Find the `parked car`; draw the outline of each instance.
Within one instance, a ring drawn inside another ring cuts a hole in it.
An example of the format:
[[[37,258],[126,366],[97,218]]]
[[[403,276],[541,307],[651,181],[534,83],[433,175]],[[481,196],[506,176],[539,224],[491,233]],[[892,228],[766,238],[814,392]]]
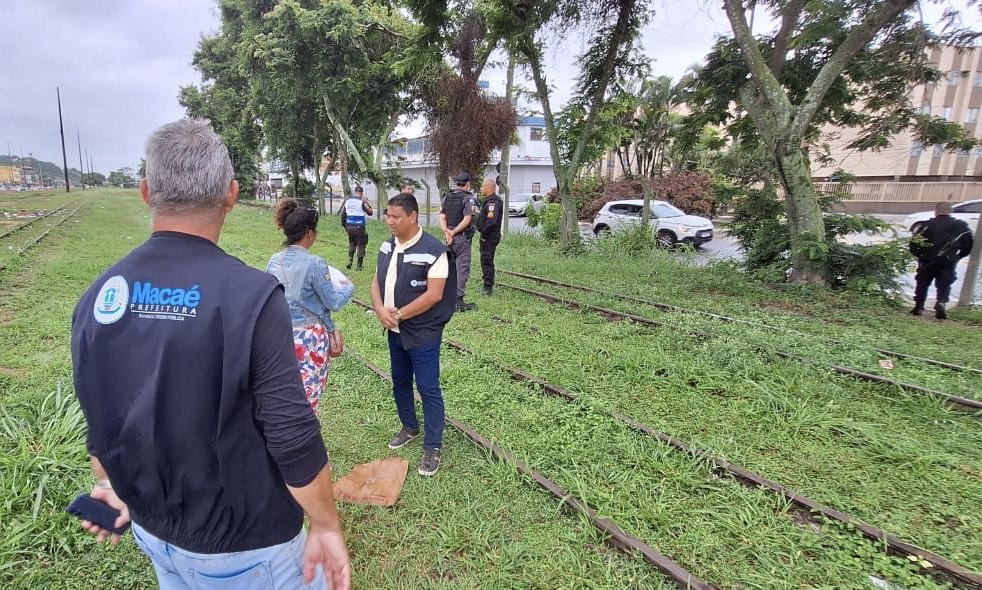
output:
[[[670,247],[679,242],[688,243],[698,246],[713,239],[714,228],[711,220],[698,216],[688,215],[666,201],[652,200],[650,204],[651,210],[651,225],[661,246]],[[640,199],[610,201],[605,204],[596,215],[592,224],[594,234],[598,237],[613,230],[624,227],[629,224],[640,223],[642,215],[644,201]]]
[[[978,222],[980,213],[982,213],[982,200],[972,200],[953,205],[952,217],[963,220],[969,225],[970,229],[974,232]],[[934,217],[934,212],[932,210],[912,214],[903,220],[903,226],[908,229],[913,233],[915,227],[918,223],[926,221]]]
[[[523,216],[527,215],[527,210],[530,205],[536,212],[540,211],[546,201],[542,194],[532,194],[518,194],[510,196],[508,205],[509,209],[509,216]]]

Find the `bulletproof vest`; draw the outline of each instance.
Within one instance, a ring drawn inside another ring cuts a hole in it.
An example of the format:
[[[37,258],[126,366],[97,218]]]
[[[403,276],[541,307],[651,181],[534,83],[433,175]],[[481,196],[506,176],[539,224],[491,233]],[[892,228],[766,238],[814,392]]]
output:
[[[448,227],[452,228],[457,226],[463,220],[465,203],[473,198],[471,193],[460,190],[455,190],[447,195],[444,201],[443,207],[447,220]],[[473,222],[463,233],[468,235],[473,233]]]

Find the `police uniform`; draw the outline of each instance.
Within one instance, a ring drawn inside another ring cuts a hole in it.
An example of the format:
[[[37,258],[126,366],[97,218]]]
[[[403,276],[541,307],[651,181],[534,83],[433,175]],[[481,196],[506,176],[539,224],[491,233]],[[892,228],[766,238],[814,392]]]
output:
[[[477,229],[481,234],[479,245],[483,284],[482,290],[485,295],[491,295],[495,279],[495,271],[494,260],[496,249],[501,239],[501,234],[503,203],[499,195],[492,193],[483,203],[476,223]]]
[[[459,233],[453,236],[450,246],[456,260],[456,291],[459,305],[463,304],[466,286],[470,274],[471,256],[471,244],[474,231],[473,223]],[[455,227],[467,216],[472,216],[476,205],[476,201],[473,194],[459,186],[445,197],[440,213],[445,215],[447,226],[451,229]]]
[[[936,317],[943,320],[946,316],[945,305],[949,299],[951,286],[957,277],[956,266],[959,259],[966,256],[971,252],[974,240],[970,229],[966,222],[952,217],[948,214],[941,213],[916,228],[909,246],[910,251],[918,257],[918,267],[915,277],[916,284],[914,296],[915,307],[910,312],[917,316],[922,312],[930,285],[934,282],[937,296],[935,305]]]

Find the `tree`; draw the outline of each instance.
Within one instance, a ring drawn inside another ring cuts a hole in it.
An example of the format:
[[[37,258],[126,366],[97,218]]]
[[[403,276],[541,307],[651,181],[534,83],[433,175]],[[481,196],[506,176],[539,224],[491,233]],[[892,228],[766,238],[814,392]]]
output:
[[[240,185],[240,195],[254,195],[258,183],[259,169],[258,163],[262,134],[254,112],[249,103],[250,81],[244,70],[244,58],[239,52],[243,26],[241,12],[230,2],[220,2],[222,30],[214,36],[201,38],[191,64],[202,73],[203,84],[196,86],[181,87],[178,99],[190,117],[208,119],[226,144],[236,177]]]
[[[955,126],[918,114],[907,99],[910,86],[935,80],[939,75],[929,64],[925,49],[939,40],[914,18],[915,0],[835,0],[815,3],[804,0],[759,0],[748,5],[741,0],[723,0],[735,38],[718,42],[699,78],[697,93],[704,101],[691,101],[718,122],[734,119],[736,134],[755,134],[766,145],[774,161],[777,179],[785,194],[793,281],[821,282],[826,275],[827,247],[825,225],[818,195],[811,181],[809,150],[817,139],[819,126],[825,123],[862,128],[861,136],[852,145],[858,149],[877,149],[888,145],[890,136],[909,127],[928,143],[947,143],[950,149],[968,148],[975,143]],[[769,11],[778,23],[778,29],[769,36],[754,39],[747,18],[748,9]],[[946,34],[946,41],[963,44],[973,36],[963,29],[951,28]],[[947,15],[948,23],[954,27],[953,14]],[[731,101],[736,101],[739,108],[731,111]]]
[[[240,50],[249,58],[250,71],[254,73],[252,89],[253,102],[263,118],[264,131],[272,146],[287,153],[300,169],[308,153],[316,165],[326,147],[331,147],[331,160],[339,163],[344,173],[349,165],[356,173],[373,181],[382,189],[393,181],[381,169],[382,157],[399,118],[409,101],[405,92],[416,72],[399,64],[410,45],[413,27],[399,10],[384,2],[341,0],[306,1],[282,0],[273,6],[266,0],[226,0],[248,5],[253,9],[246,21],[246,34]]]
[[[90,186],[101,186],[105,184],[107,180],[105,175],[97,172],[93,172],[91,173],[85,173],[82,175],[82,179],[85,185]]]
[[[638,70],[640,66],[633,58],[636,39],[649,14],[646,3],[633,0],[553,0],[535,2],[528,0],[490,0],[483,6],[491,31],[505,40],[509,49],[521,55],[531,71],[538,99],[542,107],[562,210],[561,241],[566,249],[578,248],[580,241],[576,213],[571,197],[572,185],[579,171],[599,142],[595,141],[595,132],[608,96],[608,89],[612,80]],[[590,28],[593,32],[589,48],[580,58],[581,68],[574,95],[566,109],[574,115],[565,117],[565,131],[561,134],[556,131],[560,125],[550,100],[551,92],[543,63],[543,36],[549,27],[566,30],[577,27]]]
[[[124,186],[128,184],[132,184],[134,182],[133,169],[129,167],[124,167],[112,172],[111,172],[108,178],[108,183],[113,186]]]
[[[503,148],[511,142],[517,127],[517,113],[507,97],[495,97],[482,92],[477,82],[495,41],[487,38],[486,24],[477,12],[471,11],[462,21],[461,26],[451,41],[450,54],[456,61],[457,69],[453,72],[438,55],[439,65],[423,92],[424,111],[429,124],[429,139],[438,158],[437,178],[443,192],[449,188],[447,179],[458,172],[466,171],[477,177],[482,175],[488,164],[492,150]]]

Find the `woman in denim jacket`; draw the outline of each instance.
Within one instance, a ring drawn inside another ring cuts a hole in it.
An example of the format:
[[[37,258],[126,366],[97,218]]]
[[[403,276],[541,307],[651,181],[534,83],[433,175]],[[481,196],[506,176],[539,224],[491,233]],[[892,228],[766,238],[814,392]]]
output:
[[[295,199],[283,199],[275,211],[275,224],[284,232],[286,249],[273,255],[265,270],[276,277],[284,287],[291,314],[295,351],[308,400],[315,411],[328,379],[330,369],[329,340],[328,333],[336,330],[330,312],[340,310],[354,295],[354,284],[348,280],[332,280],[330,269],[324,259],[308,252],[317,235],[318,211],[301,205]]]

